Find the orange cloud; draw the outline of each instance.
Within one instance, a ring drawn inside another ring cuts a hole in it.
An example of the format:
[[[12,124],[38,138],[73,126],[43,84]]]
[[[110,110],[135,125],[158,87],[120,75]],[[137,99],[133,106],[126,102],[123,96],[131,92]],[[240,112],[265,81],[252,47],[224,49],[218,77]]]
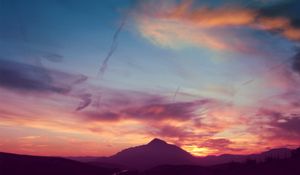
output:
[[[207,7],[201,7],[191,11],[192,1],[188,0],[183,2],[173,9],[166,12],[166,13],[162,12],[162,15],[158,15],[162,18],[168,19],[172,19],[188,21],[199,26],[208,28],[213,27],[235,26],[238,25],[246,25],[255,21],[256,12],[246,9],[238,7],[225,7],[212,9]]]
[[[163,47],[175,48],[179,48],[192,45],[200,46],[220,50],[235,50],[235,48],[241,48],[242,43],[237,42],[229,44],[226,37],[224,37],[225,33],[220,30],[213,30],[211,28],[238,25],[242,25],[250,23],[254,20],[255,15],[251,11],[244,9],[234,9],[224,8],[216,9],[202,8],[189,12],[191,1],[187,2],[184,2],[175,7],[162,8],[154,14],[149,13],[145,10],[143,10],[142,15],[136,15],[137,26],[142,36],[154,43]]]
[[[300,30],[292,26],[290,20],[285,17],[265,17],[260,15],[256,10],[244,8],[236,6],[225,6],[217,8],[201,7],[196,8],[192,7],[193,3],[191,0],[185,0],[178,4],[164,4],[164,5],[146,2],[136,14],[135,17],[137,23],[137,27],[141,35],[156,45],[164,47],[176,49],[188,46],[194,46],[210,48],[216,50],[246,52],[254,53],[251,44],[255,45],[256,43],[244,36],[240,36],[229,29],[232,27],[248,27],[256,30],[271,31],[277,31],[285,37],[291,40],[300,40]]]
[[[260,28],[266,30],[280,30],[282,35],[289,39],[294,40],[300,40],[300,29],[298,29],[292,26],[290,21],[288,18],[284,17],[262,17],[258,19],[258,28]]]
[[[265,30],[271,30],[281,28],[283,28],[289,25],[289,20],[283,17],[278,17],[274,18],[268,17],[262,17],[258,19],[259,23],[257,27],[262,29]]]
[[[244,46],[237,46],[243,43],[237,43],[233,46],[227,43],[226,42],[226,38],[220,37],[221,33],[220,31],[214,31],[196,26],[190,25],[183,21],[177,21],[162,19],[143,18],[138,20],[138,28],[142,36],[147,39],[154,44],[157,45],[168,48],[178,49],[179,48],[191,46],[198,46],[220,50],[235,50],[235,48],[241,48]]]
[[[294,40],[300,40],[300,29],[295,28],[290,26],[289,26],[285,28],[284,29],[283,34],[288,38]]]

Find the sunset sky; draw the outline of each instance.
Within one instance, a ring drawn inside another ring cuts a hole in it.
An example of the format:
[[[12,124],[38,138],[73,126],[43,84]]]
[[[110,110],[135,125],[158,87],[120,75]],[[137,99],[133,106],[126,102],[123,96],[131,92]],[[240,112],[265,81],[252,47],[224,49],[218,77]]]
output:
[[[300,144],[300,1],[294,0],[111,0],[0,0],[0,152],[8,152],[39,155],[80,156],[108,156],[128,147],[145,144],[155,137],[177,145],[195,155],[200,156],[215,154],[246,154],[264,151],[272,148],[285,147],[295,148]]]

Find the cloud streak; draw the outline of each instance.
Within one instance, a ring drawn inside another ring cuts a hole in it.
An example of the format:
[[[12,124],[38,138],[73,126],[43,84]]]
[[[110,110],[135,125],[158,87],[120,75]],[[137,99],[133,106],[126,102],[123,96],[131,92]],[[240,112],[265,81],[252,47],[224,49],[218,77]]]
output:
[[[73,89],[77,86],[83,83],[87,80],[87,77],[83,75],[75,75],[59,71],[48,69],[43,67],[37,66],[21,63],[5,60],[0,60],[0,87],[18,92],[34,95],[53,94],[57,94],[79,98],[81,101],[79,105],[76,109],[77,112],[87,107],[91,102],[91,94],[87,93],[81,93],[73,92]]]
[[[64,93],[68,93],[71,87],[66,84],[57,84],[51,75],[53,73],[62,75],[64,73],[56,72],[52,72],[40,67],[19,63],[4,60],[0,60],[0,86],[17,90],[32,92],[47,92]],[[72,76],[66,75],[70,78]]]
[[[159,103],[152,103],[140,105],[133,104],[129,106],[121,106],[111,107],[115,109],[113,112],[110,110],[106,110],[101,112],[93,111],[87,112],[83,114],[88,120],[93,121],[100,121],[121,120],[125,120],[129,119],[144,121],[157,121],[157,122],[168,119],[172,120],[183,121],[191,120],[190,119],[195,116],[195,110],[200,108],[211,102],[208,100],[198,100],[200,101],[183,102],[169,103],[163,101]]]
[[[167,3],[164,5],[159,5],[153,1],[144,2],[138,9],[135,17],[137,28],[141,35],[153,43],[159,46],[173,48],[181,48],[190,45],[198,47],[206,47],[214,50],[231,51],[246,53],[254,53],[258,50],[255,45],[258,42],[236,31],[237,28],[243,29],[247,29],[278,33],[288,39],[298,41],[300,40],[300,29],[293,25],[292,21],[289,17],[282,14],[275,17],[270,17],[264,14],[261,9],[247,8],[236,5],[224,5],[221,7],[197,7],[196,3],[190,0],[184,0],[178,3]]]
[[[86,94],[80,94],[79,97],[82,101],[80,102],[79,106],[74,110],[79,111],[80,111],[84,109],[90,105],[92,101],[91,97],[92,95],[88,93],[84,93]]]

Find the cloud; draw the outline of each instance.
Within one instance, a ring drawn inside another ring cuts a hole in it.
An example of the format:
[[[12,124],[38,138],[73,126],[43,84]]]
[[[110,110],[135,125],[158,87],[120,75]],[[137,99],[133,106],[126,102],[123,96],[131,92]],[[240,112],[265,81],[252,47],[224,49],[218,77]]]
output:
[[[188,131],[187,132],[185,128],[178,127],[170,125],[165,125],[161,126],[158,126],[158,131],[154,132],[153,135],[161,137],[176,138],[184,138],[191,137],[195,135],[193,132]]]
[[[263,16],[273,17],[284,16],[290,19],[292,22],[291,24],[296,27],[299,26],[299,20],[298,22],[299,17],[297,11],[297,9],[299,9],[300,2],[296,0],[291,0],[287,1],[282,1],[279,3],[273,4],[266,6],[265,6],[260,9],[259,10],[259,14],[261,14]]]
[[[87,107],[91,102],[91,93],[73,91],[77,88],[77,87],[88,79],[85,75],[77,75],[59,71],[45,68],[40,66],[37,66],[21,63],[5,60],[0,60],[0,87],[17,92],[20,92],[33,95],[52,94],[59,94],[72,97],[79,98],[81,101],[79,105],[76,109],[78,111],[83,109]]]
[[[291,40],[299,41],[300,39],[300,28],[299,28],[292,26],[290,19],[285,17],[260,17],[262,18],[258,18],[257,24],[252,24],[257,27],[256,28],[273,32],[278,33]]]
[[[92,94],[88,93],[83,93],[85,94],[79,94],[78,97],[82,100],[79,105],[76,109],[76,111],[78,111],[82,110],[90,105],[92,101],[91,96],[92,98]]]
[[[262,9],[248,8],[237,5],[227,5],[225,4],[219,7],[200,6],[190,0],[184,0],[176,4],[174,1],[168,1],[168,3],[157,3],[157,1],[148,1],[141,4],[134,15],[136,22],[137,28],[141,35],[153,43],[159,46],[173,48],[181,48],[190,45],[198,47],[205,47],[216,50],[233,51],[251,53],[259,50],[256,45],[257,43],[250,36],[246,36],[245,33],[239,33],[239,31],[246,31],[247,29],[278,33],[291,40],[300,40],[300,28],[293,24],[296,22],[289,17],[278,12],[278,16],[271,16],[264,14]]]
[[[200,7],[194,10],[192,8],[192,1],[184,1],[173,9],[168,11],[161,16],[166,19],[182,20],[190,22],[200,27],[206,28],[219,27],[230,26],[234,26],[245,25],[254,22],[255,11],[250,10],[245,8],[237,7],[230,7],[230,6],[218,8]]]
[[[217,150],[215,151],[220,152],[224,153],[229,151],[230,152],[239,152],[245,150],[245,148],[234,148],[234,145],[235,143],[228,139],[224,138],[221,138],[217,139],[210,139],[206,140],[199,145],[198,147],[201,148],[207,148],[211,150]]]
[[[147,39],[154,44],[160,46],[167,48],[172,48],[176,49],[189,46],[197,46],[210,48],[218,50],[231,50],[234,48],[230,45],[224,43],[226,39],[218,36],[221,32],[217,30],[212,30],[199,28],[196,26],[190,25],[183,21],[176,21],[164,19],[156,19],[145,17],[146,18],[137,19],[138,23],[138,29],[143,37]]]
[[[40,67],[4,60],[0,60],[0,86],[7,88],[11,88],[11,89],[24,91],[31,92],[49,92],[62,93],[66,93],[70,91],[70,87],[66,84],[56,84],[54,79],[50,76],[51,72],[50,71]],[[56,72],[54,74],[60,74],[62,73]]]
[[[57,62],[62,62],[63,60],[63,56],[58,54],[53,53],[49,53],[42,56],[44,57],[44,58],[49,61],[59,63]]]
[[[124,120],[129,119],[134,120],[145,121],[159,121],[167,119],[182,121],[188,120],[197,115],[196,114],[195,111],[199,109],[212,102],[210,99],[197,100],[193,101],[185,102],[170,102],[162,96],[158,95],[140,94],[134,94],[137,96],[128,96],[133,92],[118,92],[118,97],[123,97],[115,100],[114,91],[105,91],[106,96],[103,102],[101,110],[94,108],[82,114],[84,118],[90,121],[95,121]],[[108,98],[109,95],[113,95]]]
[[[201,147],[207,147],[211,148],[222,149],[228,147],[229,145],[233,143],[233,142],[227,139],[209,139],[205,141],[198,146]]]
[[[276,124],[273,125],[278,126],[276,127],[280,128],[286,131],[290,132],[294,134],[297,134],[299,137],[300,139],[300,115],[297,115],[291,118],[282,119],[278,120]]]
[[[0,86],[10,89],[19,91],[28,92],[38,92],[42,93],[49,92],[56,93],[65,94],[71,91],[72,86],[83,82],[87,80],[87,77],[83,75],[75,75],[59,71],[47,69],[42,67],[35,66],[27,64],[21,63],[5,60],[0,60]]]
[[[200,100],[198,101],[187,102],[165,103],[159,103],[147,104],[142,106],[138,106],[132,107],[122,110],[122,112],[126,115],[131,116],[138,119],[157,120],[165,119],[184,120],[188,120],[192,117],[195,116],[195,109],[196,109],[210,102],[209,100]]]
[[[31,140],[37,139],[41,137],[42,136],[31,135],[33,136],[25,136],[20,138],[20,139]]]
[[[292,69],[298,73],[300,74],[300,50],[293,56],[292,61]]]
[[[102,112],[92,111],[88,111],[83,114],[86,119],[90,121],[116,121],[121,119],[121,114],[120,114],[116,112],[106,111]]]
[[[300,121],[300,116],[299,111],[295,111],[295,109],[290,108],[289,110],[283,108],[279,106],[278,105],[277,109],[268,109],[264,108],[259,110],[257,114],[257,117],[259,117],[258,122],[256,122],[252,123],[252,125],[256,124],[256,126],[257,130],[253,132],[261,133],[260,136],[268,142],[269,141],[270,143],[275,142],[273,139],[275,138],[288,141],[291,143],[295,143],[299,140],[300,136],[300,131],[299,127]],[[293,106],[293,108],[297,108],[298,109],[297,107]]]

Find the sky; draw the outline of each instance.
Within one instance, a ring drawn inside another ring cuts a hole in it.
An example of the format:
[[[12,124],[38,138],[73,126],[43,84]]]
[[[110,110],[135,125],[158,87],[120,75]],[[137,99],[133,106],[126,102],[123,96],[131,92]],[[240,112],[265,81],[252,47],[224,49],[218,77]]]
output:
[[[148,143],[153,138],[160,138],[177,145],[196,156],[228,154],[250,154],[281,147],[293,148],[300,146],[300,2],[296,0],[163,0],[18,0],[0,0],[0,151],[24,154],[62,156],[109,156],[125,148]]]

